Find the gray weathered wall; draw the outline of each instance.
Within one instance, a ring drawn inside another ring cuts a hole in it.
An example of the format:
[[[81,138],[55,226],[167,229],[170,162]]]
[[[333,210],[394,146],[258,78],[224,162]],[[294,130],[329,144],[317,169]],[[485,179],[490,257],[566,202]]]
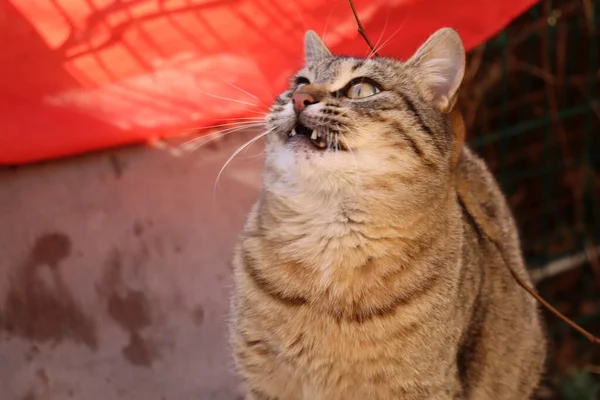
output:
[[[239,157],[223,176],[213,204],[213,186],[218,170],[244,138],[238,137],[213,148],[205,147],[189,156],[175,157],[167,151],[145,147],[128,148],[15,168],[0,169],[0,396],[3,400],[128,399],[160,400],[215,399],[237,399],[238,391],[227,347],[226,325],[231,282],[229,260],[236,236],[252,203],[257,196],[261,164],[261,145]]]

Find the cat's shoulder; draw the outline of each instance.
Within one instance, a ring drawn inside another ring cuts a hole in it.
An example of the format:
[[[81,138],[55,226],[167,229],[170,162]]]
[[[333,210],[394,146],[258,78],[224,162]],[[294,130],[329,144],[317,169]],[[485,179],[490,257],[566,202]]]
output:
[[[502,241],[507,232],[512,230],[513,218],[505,198],[496,180],[483,160],[470,149],[466,145],[463,150],[455,172],[457,195],[483,231],[492,239]]]

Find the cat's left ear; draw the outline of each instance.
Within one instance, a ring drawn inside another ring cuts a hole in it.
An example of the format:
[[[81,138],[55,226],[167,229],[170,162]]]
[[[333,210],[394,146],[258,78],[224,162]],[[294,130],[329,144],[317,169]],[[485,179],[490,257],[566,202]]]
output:
[[[307,64],[311,63],[320,59],[332,56],[332,54],[321,39],[317,34],[317,33],[311,30],[308,30],[305,35],[305,60]]]
[[[465,50],[461,39],[457,32],[450,28],[442,28],[436,32],[420,47],[412,58],[405,65],[415,69],[418,84],[425,98],[438,106],[443,112],[450,112],[455,104],[456,96],[464,75],[465,67]]]

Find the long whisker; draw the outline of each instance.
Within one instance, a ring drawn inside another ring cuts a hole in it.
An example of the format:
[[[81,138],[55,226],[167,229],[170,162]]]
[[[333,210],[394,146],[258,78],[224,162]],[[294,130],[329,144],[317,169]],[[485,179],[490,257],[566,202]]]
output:
[[[245,113],[253,113],[258,114],[264,116],[268,115],[268,112],[257,110],[244,110]]]
[[[406,22],[406,19],[401,26],[384,42],[377,48],[376,49],[368,58],[372,58],[372,56],[376,53],[380,52],[383,47],[387,45],[398,33],[404,26]]]
[[[258,122],[254,122],[234,123],[230,124],[216,125],[208,127],[204,127],[196,128],[190,131],[197,132],[204,130],[213,129],[219,127],[226,129],[220,129],[217,131],[221,132],[240,127],[250,127],[263,125],[265,123],[257,121]],[[192,142],[196,141],[200,139],[205,136],[201,136],[190,139],[183,144],[188,144]]]
[[[219,78],[222,82],[227,84],[232,87],[253,98],[260,101],[260,99],[256,96],[241,88],[232,83]]]
[[[335,4],[334,4],[329,14],[327,19],[321,36],[324,41],[325,39],[325,38],[330,19],[332,15],[334,10],[336,9],[339,4],[339,2]]]
[[[197,145],[194,145],[195,141],[192,143],[187,143],[179,147],[190,155],[205,145],[209,143],[224,137],[235,131],[231,131],[229,132],[217,132],[213,135],[208,138],[202,137],[202,139],[207,139]],[[196,138],[199,139],[201,138]]]
[[[249,128],[261,126],[259,125],[252,125],[250,126],[246,125],[246,126],[230,128],[222,131],[215,132],[214,136],[202,142],[196,146],[193,144],[200,140],[205,138],[204,136],[193,139],[181,145],[180,147],[189,152],[192,153],[196,151],[203,146],[213,141],[224,137],[236,132]]]
[[[245,90],[230,82],[229,82],[222,80],[225,83],[236,89],[249,96],[253,98],[261,103],[268,108],[271,105],[269,104],[268,104],[263,100],[249,92]]]
[[[248,164],[250,164],[257,161],[261,159],[266,155],[266,151],[263,150],[263,151],[258,154],[254,155],[250,155],[242,157],[241,156],[238,158],[249,160]]]
[[[391,36],[382,43],[379,47],[375,49],[375,51],[370,54],[368,58],[372,58],[374,56],[375,52],[379,52],[400,30],[400,28],[398,28]]]
[[[221,121],[225,121],[252,120],[260,120],[265,119],[262,117],[239,117],[235,118],[223,118],[217,119],[215,120]],[[266,116],[266,113],[265,114]]]
[[[216,98],[218,99],[230,101],[243,104],[248,105],[255,107],[259,107],[257,106],[259,105],[248,102],[241,100],[233,99],[225,97],[212,94],[204,91],[200,89],[197,89],[201,92],[210,97]]]
[[[341,108],[343,109],[338,108],[338,110],[342,110],[340,112],[340,114],[338,114],[338,118],[341,117],[347,116],[345,115],[351,110],[348,108]]]
[[[212,129],[217,128],[223,127],[227,127],[247,125],[262,124],[264,123],[262,118],[258,118],[260,119],[245,121],[233,122],[221,124],[216,124],[207,126],[203,126],[194,128],[190,128],[185,130],[187,132],[193,132]]]
[[[213,204],[216,197],[216,192],[220,178],[223,172],[226,168],[237,155],[244,150],[260,139],[264,137],[276,128],[272,128],[264,132],[251,139],[239,147],[228,159],[220,170],[216,178],[215,183],[213,189]]]
[[[385,22],[381,33],[377,41],[374,45],[374,49],[378,49],[377,48],[381,41],[383,37],[387,27],[389,21],[389,17],[391,12],[391,7],[388,7],[388,11],[387,13]],[[367,58],[372,58],[370,57],[374,56],[377,51],[375,50],[371,50],[371,51]]]

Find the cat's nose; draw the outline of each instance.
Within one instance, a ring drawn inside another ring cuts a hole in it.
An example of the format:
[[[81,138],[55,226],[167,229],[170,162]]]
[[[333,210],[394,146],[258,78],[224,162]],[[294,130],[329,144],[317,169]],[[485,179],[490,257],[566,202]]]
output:
[[[318,102],[312,94],[304,92],[295,92],[292,97],[292,101],[294,106],[295,113],[299,113],[305,109],[309,105],[314,104]]]

